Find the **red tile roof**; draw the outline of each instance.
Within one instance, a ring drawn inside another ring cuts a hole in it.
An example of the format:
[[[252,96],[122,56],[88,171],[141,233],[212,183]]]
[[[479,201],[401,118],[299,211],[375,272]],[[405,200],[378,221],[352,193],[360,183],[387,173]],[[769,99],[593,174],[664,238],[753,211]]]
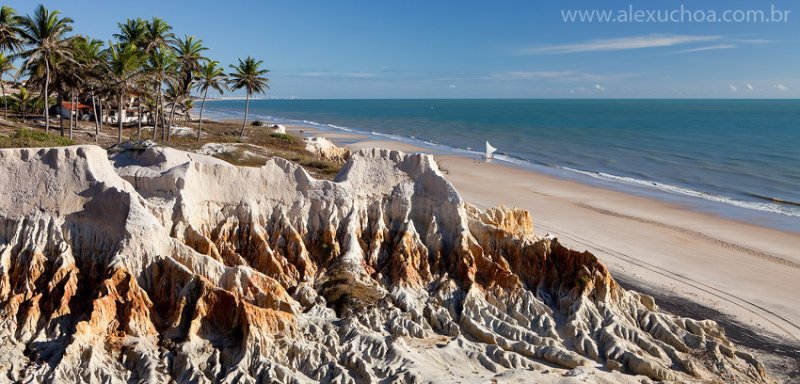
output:
[[[82,110],[91,110],[91,106],[85,104],[79,103],[76,104],[77,109]],[[62,108],[70,110],[74,108],[73,103],[69,102],[62,102]]]

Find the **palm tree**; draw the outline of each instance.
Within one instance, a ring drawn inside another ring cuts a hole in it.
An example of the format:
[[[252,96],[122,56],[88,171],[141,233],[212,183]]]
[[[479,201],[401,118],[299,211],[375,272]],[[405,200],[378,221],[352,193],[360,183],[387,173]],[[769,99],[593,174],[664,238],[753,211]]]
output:
[[[134,19],[127,19],[125,23],[117,23],[120,32],[113,35],[117,40],[124,44],[133,44],[139,47],[143,47],[146,45],[148,29],[147,22],[141,18]]]
[[[195,74],[197,81],[195,88],[199,91],[203,93],[203,98],[201,104],[199,115],[199,120],[197,134],[197,139],[199,142],[202,128],[202,117],[207,94],[209,89],[213,89],[222,94],[227,87],[226,85],[227,77],[224,72],[224,68],[220,67],[218,61],[208,61],[207,63],[203,64]]]
[[[64,124],[63,120],[64,114],[63,108],[64,95],[68,95],[70,100],[70,139],[72,135],[72,109],[75,103],[73,99],[76,97],[76,93],[82,88],[84,80],[83,78],[84,74],[81,66],[74,57],[77,52],[77,44],[82,38],[75,37],[71,41],[71,49],[73,57],[73,62],[68,62],[59,58],[53,61],[51,72],[54,78],[53,83],[53,87],[56,92],[59,105],[60,131],[61,136],[64,136]]]
[[[166,126],[167,132],[167,142],[171,141],[171,129],[173,125],[175,112],[179,105],[183,107],[184,100],[188,97],[188,94],[184,93],[177,79],[172,81],[168,82],[165,97],[171,106],[170,111],[170,115],[168,123]]]
[[[81,85],[84,89],[88,88],[89,93],[92,103],[92,107],[95,123],[95,140],[98,141],[100,130],[100,121],[98,118],[96,98],[97,93],[97,89],[101,88],[108,69],[106,51],[103,50],[103,42],[99,40],[81,36],[75,39],[73,46],[75,60],[80,64],[81,76]]]
[[[8,97],[5,91],[5,84],[2,78],[6,73],[14,69],[13,62],[11,58],[4,55],[4,51],[16,51],[20,45],[20,40],[18,34],[18,19],[16,15],[16,11],[11,7],[3,4],[0,8],[0,87],[2,87],[2,91],[4,103],[4,118],[8,120]]]
[[[43,63],[45,68],[43,83],[43,92],[45,123],[45,131],[49,131],[49,87],[51,79],[50,71],[52,62],[56,60],[73,61],[68,39],[64,36],[72,30],[72,19],[67,17],[59,18],[60,11],[50,11],[40,4],[33,15],[18,18],[18,29],[22,42],[28,49],[21,52],[17,55],[24,59],[23,69],[31,70],[37,65]]]
[[[240,134],[240,138],[244,137],[245,128],[249,110],[249,100],[251,95],[263,93],[269,89],[268,83],[269,79],[265,77],[269,70],[259,68],[263,64],[263,60],[256,60],[249,56],[243,60],[239,58],[239,65],[229,65],[234,71],[228,75],[229,77],[228,84],[232,90],[246,89],[246,102],[245,113]]]
[[[143,120],[143,101],[147,96],[148,92],[151,88],[152,82],[149,76],[149,68],[145,65],[142,74],[139,78],[134,87],[134,90],[136,94],[138,119],[137,117],[137,139],[141,141],[141,135]]]
[[[166,81],[171,80],[174,76],[177,65],[175,55],[169,50],[159,48],[151,53],[148,62],[148,71],[154,82],[157,91],[153,138],[155,141],[158,128],[159,106],[163,106],[162,97],[162,84]]]
[[[6,56],[0,51],[0,87],[2,87],[2,94],[4,102],[4,117],[7,121],[8,117],[8,100],[5,89],[5,83],[2,79],[6,72],[9,72],[14,69],[13,63],[10,58]]]
[[[27,116],[27,110],[29,106],[35,104],[35,99],[31,93],[24,87],[19,89],[17,93],[10,96],[17,111],[22,117],[24,123]]]
[[[142,48],[148,53],[154,52],[156,50],[167,47],[174,38],[174,34],[170,32],[173,28],[161,18],[154,17],[149,21],[145,22],[145,33]]]
[[[19,49],[21,42],[18,33],[18,18],[14,9],[6,5],[0,6],[0,52],[7,51],[15,51]]]
[[[123,116],[123,112],[125,108],[125,98],[130,89],[133,87],[137,79],[141,74],[143,65],[145,64],[146,58],[133,44],[113,44],[109,43],[108,53],[109,61],[109,72],[110,78],[117,91],[118,101],[118,143],[122,143]]]
[[[191,111],[194,107],[194,99],[190,96],[192,95],[187,94],[183,102],[182,108],[185,114],[184,117],[184,124],[188,125],[191,120]]]
[[[127,19],[125,23],[117,23],[120,32],[113,35],[121,44],[133,44],[145,53],[144,47],[148,44],[148,22],[141,18]],[[141,140],[142,118],[142,94],[146,88],[141,86],[145,85],[140,82],[136,87],[137,95],[138,122],[137,133],[137,138]]]
[[[194,78],[194,72],[199,69],[202,61],[208,61],[206,57],[202,56],[202,52],[208,49],[202,45],[202,40],[198,39],[193,36],[185,35],[183,39],[179,39],[171,46],[177,56],[178,62],[180,63],[181,79],[180,85],[183,91],[188,93],[191,87],[191,84]]]

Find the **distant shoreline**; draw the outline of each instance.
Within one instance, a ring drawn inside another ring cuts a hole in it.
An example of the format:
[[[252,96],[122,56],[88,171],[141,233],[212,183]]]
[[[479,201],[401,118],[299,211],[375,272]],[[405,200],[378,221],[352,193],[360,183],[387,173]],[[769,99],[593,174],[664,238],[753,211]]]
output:
[[[247,97],[243,96],[230,96],[228,97],[207,97],[205,102],[220,101],[245,101]],[[303,100],[296,97],[290,96],[288,97],[251,97],[250,99],[251,101],[264,100]],[[198,101],[202,101],[202,97],[192,96],[193,100]]]
[[[347,108],[341,119],[325,119],[325,113],[338,114],[336,109],[325,105],[345,106],[354,104],[346,101],[330,104],[325,101],[303,100],[326,108],[322,116],[312,113],[303,118],[304,103],[286,107],[291,118],[280,117],[280,109],[267,108],[268,112],[259,114],[258,104],[251,106],[249,120],[262,120],[339,132],[364,134],[375,140],[391,140],[422,147],[429,151],[468,156],[480,156],[482,139],[489,139],[499,151],[496,155],[498,161],[516,167],[585,184],[678,204],[695,211],[794,233],[800,233],[800,198],[785,190],[786,178],[779,178],[786,165],[775,165],[769,180],[770,172],[759,172],[759,166],[743,165],[739,168],[725,165],[728,157],[716,162],[722,165],[705,172],[705,156],[735,156],[736,161],[750,158],[735,150],[719,149],[713,153],[672,151],[673,144],[653,146],[652,140],[603,141],[589,149],[585,143],[568,146],[561,156],[546,148],[562,145],[564,140],[552,138],[559,135],[586,135],[590,132],[555,133],[541,132],[506,131],[507,122],[500,116],[487,123],[485,113],[478,116],[486,131],[476,129],[467,121],[474,120],[473,113],[468,111],[463,135],[448,133],[448,126],[457,131],[461,125],[447,120],[432,120],[413,110],[411,118],[397,118],[397,113],[391,111],[386,120],[381,120],[380,102],[364,101],[370,106],[380,106],[359,126],[357,114],[351,114]],[[207,112],[209,117],[218,112],[223,119],[240,118],[241,112],[232,104],[214,104],[217,111]],[[436,101],[427,104],[419,100],[412,100],[432,111]],[[514,141],[496,139],[497,134],[520,138]],[[675,132],[676,142],[693,140]],[[623,149],[623,156],[610,153],[616,145]],[[726,172],[740,172],[739,176],[721,179]],[[426,123],[442,125],[429,130],[422,128]],[[536,132],[542,134],[545,142],[535,139]],[[530,144],[520,149],[520,140]],[[386,105],[408,105],[405,101]],[[576,140],[587,141],[585,137],[576,136]],[[555,126],[551,132],[555,132],[563,126]],[[391,127],[403,127],[402,131]],[[568,105],[571,101],[557,104]],[[765,161],[757,156],[754,160]]]

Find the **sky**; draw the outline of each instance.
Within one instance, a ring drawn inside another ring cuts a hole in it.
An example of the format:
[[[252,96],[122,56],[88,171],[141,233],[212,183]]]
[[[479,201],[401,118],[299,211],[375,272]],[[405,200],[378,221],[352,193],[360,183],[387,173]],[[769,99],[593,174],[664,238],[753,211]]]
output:
[[[800,2],[789,0],[761,1],[716,0],[668,1],[532,1],[418,0],[256,1],[164,1],[140,0],[128,2],[87,0],[53,1],[41,3],[74,19],[74,32],[108,41],[118,29],[117,24],[127,18],[158,16],[168,21],[177,35],[197,35],[209,49],[206,56],[227,65],[249,55],[262,60],[270,71],[271,89],[265,97],[297,98],[800,98]],[[38,2],[26,0],[3,1],[22,14],[31,13]],[[583,17],[595,16],[594,22],[565,21],[571,11],[586,11]],[[614,22],[597,20],[601,12],[608,12]]]

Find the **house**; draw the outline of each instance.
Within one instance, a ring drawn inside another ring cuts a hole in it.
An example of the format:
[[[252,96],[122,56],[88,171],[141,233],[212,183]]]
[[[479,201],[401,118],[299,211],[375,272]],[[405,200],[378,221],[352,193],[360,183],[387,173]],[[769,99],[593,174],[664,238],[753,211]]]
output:
[[[64,101],[66,102],[62,102],[56,113],[60,114],[64,118],[69,118],[76,115],[79,120],[84,118],[88,119],[92,113],[92,107],[88,105],[79,102],[74,104],[71,102]]]

